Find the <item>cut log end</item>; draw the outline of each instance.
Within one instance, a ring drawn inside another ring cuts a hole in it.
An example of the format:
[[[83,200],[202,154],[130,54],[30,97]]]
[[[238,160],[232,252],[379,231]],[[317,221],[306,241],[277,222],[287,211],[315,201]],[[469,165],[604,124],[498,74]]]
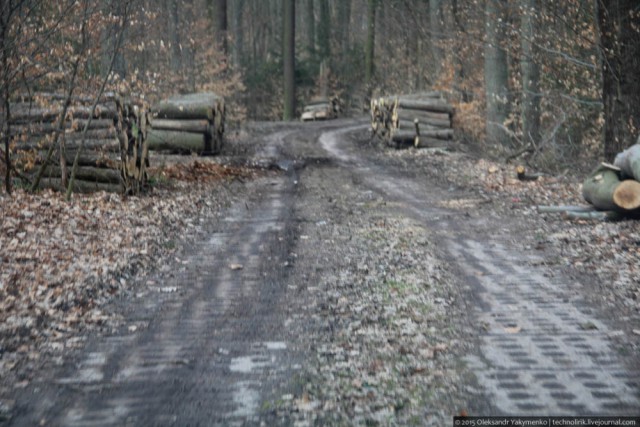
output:
[[[625,180],[617,186],[613,194],[613,199],[616,205],[625,210],[634,210],[640,208],[640,182],[633,180]]]

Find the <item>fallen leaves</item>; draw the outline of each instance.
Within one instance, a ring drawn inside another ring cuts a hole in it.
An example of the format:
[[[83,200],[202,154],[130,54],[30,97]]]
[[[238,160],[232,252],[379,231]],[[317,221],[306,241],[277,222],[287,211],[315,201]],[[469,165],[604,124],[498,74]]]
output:
[[[175,250],[175,241],[188,234],[204,218],[211,217],[220,208],[223,197],[215,192],[215,183],[236,177],[247,178],[255,176],[257,171],[246,168],[233,168],[197,160],[164,168],[168,178],[175,181],[170,188],[156,188],[150,196],[122,198],[113,194],[101,193],[78,195],[68,204],[60,194],[48,191],[33,195],[17,190],[13,196],[0,195],[0,332],[0,378],[30,357],[38,357],[40,351],[61,352],[75,332],[81,329],[106,327],[111,318],[101,309],[115,295],[135,285],[139,273],[148,270]],[[162,288],[161,292],[177,292],[178,288]]]
[[[256,169],[223,165],[211,161],[195,160],[187,163],[179,163],[158,168],[152,169],[152,173],[165,179],[175,179],[188,182],[213,182],[237,179],[249,179],[256,175]]]

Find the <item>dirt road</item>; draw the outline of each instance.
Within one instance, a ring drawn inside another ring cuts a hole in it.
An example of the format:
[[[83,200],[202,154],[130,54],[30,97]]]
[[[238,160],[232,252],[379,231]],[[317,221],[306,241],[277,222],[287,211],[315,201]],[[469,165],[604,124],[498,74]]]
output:
[[[588,304],[584,286],[544,262],[549,253],[523,250],[520,226],[490,210],[479,213],[472,205],[445,209],[441,201],[478,199],[464,189],[446,187],[423,172],[406,170],[371,154],[370,147],[353,142],[367,129],[364,122],[343,120],[325,123],[262,125],[259,132],[228,154],[279,167],[280,171],[239,187],[234,203],[197,233],[171,265],[157,272],[155,279],[139,285],[135,300],[118,302],[113,308],[123,316],[122,328],[106,336],[89,338],[85,349],[68,355],[62,368],[50,369],[18,395],[9,425],[87,426],[160,425],[450,425],[453,414],[572,415],[638,415],[640,396],[638,354],[620,342],[618,319],[610,319],[599,307]]]

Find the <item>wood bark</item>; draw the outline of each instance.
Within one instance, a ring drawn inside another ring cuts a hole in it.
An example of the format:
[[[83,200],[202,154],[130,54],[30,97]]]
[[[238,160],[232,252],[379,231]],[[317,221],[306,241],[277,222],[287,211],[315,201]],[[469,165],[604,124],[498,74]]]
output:
[[[51,108],[43,108],[39,107],[35,108],[32,106],[21,104],[15,104],[12,108],[12,113],[11,122],[15,124],[22,124],[34,122],[54,122],[59,116],[62,111],[62,107],[58,106]],[[68,109],[66,119],[72,118],[75,119],[88,119],[91,114],[91,108],[84,106],[73,106]],[[110,119],[112,120],[116,118],[117,112],[114,106],[106,105],[99,105],[94,114],[94,119]]]
[[[486,37],[484,55],[484,65],[487,118],[486,120],[487,138],[490,142],[508,146],[509,142],[508,134],[502,128],[507,118],[509,110],[508,65],[506,51],[504,47],[506,40],[506,31],[507,19],[505,2],[501,0],[486,0],[485,13],[485,29]]]
[[[307,38],[307,44],[306,48],[308,56],[312,61],[315,59],[316,49],[316,34],[315,30],[316,26],[315,21],[315,15],[314,0],[306,0],[305,15],[305,23]]]
[[[98,150],[110,152],[114,152],[120,150],[120,144],[117,138],[110,138],[108,139],[103,139],[85,140],[85,148],[89,150]],[[59,145],[50,141],[31,141],[22,142],[16,145],[17,150],[45,150],[49,149],[53,145],[55,149]],[[81,141],[77,139],[75,140],[68,140],[65,144],[66,150],[72,151],[79,149]]]
[[[430,111],[412,110],[399,107],[399,108],[394,109],[394,117],[396,117],[407,120],[411,119],[426,120],[432,119],[440,121],[446,121],[450,124],[450,113],[442,113]]]
[[[124,191],[128,194],[136,194],[146,185],[146,168],[148,164],[148,151],[145,144],[146,132],[146,112],[143,106],[133,105],[130,100],[117,98],[113,106],[109,105],[107,109],[116,111],[116,119],[101,120],[95,119],[96,123],[85,121],[73,123],[73,129],[67,129],[60,145],[54,137],[60,130],[48,123],[37,122],[23,127],[43,132],[40,136],[28,135],[27,141],[21,141],[15,146],[19,157],[25,159],[34,155],[38,169],[32,181],[34,189],[38,188],[42,177],[54,178],[58,181],[50,181],[46,186],[59,189],[66,185],[83,192],[94,190]],[[110,187],[88,186],[89,181],[118,184]],[[53,152],[58,152],[58,163],[51,162]],[[81,184],[72,184],[77,179]],[[58,106],[51,108],[57,111]],[[89,110],[95,109],[93,105]],[[83,125],[81,130],[79,124]]]
[[[331,59],[331,34],[333,29],[331,21],[331,17],[329,4],[329,0],[317,0],[319,3],[319,19],[317,29],[317,48],[318,58],[320,62]]]
[[[375,45],[376,19],[376,11],[378,0],[368,0],[367,5],[367,34],[365,48],[365,84],[370,86],[372,82],[375,70],[375,61],[374,57]]]
[[[621,181],[617,171],[604,166],[600,166],[591,174],[587,178],[583,184],[583,196],[585,200],[593,205],[596,209],[604,211],[628,212],[636,210],[640,208],[640,183],[634,180],[627,180]]]
[[[158,151],[163,150],[175,152],[210,153],[213,149],[211,136],[205,134],[174,131],[170,131],[151,129],[148,134],[148,146],[150,150]]]
[[[603,54],[602,67],[603,84],[602,89],[602,94],[604,106],[604,152],[606,161],[612,161],[615,155],[631,145],[637,136],[637,131],[640,127],[640,75],[638,71],[640,67],[640,15],[637,10],[638,4],[637,0],[599,0],[598,14],[599,30]]]
[[[397,104],[399,108],[414,110],[435,112],[444,113],[451,115],[454,113],[455,109],[450,105],[443,102],[436,101],[432,100],[420,100],[406,99],[400,98]]]
[[[429,0],[429,12],[430,36],[432,55],[432,61],[433,67],[432,74],[435,81],[438,77],[441,69],[443,56],[443,52],[440,46],[440,40],[442,36],[442,19],[441,0]]]
[[[295,115],[295,0],[282,0],[284,9],[283,13],[284,19],[283,56],[284,101],[284,107],[283,120],[293,120]]]
[[[582,190],[584,199],[595,207],[596,209],[605,211],[618,210],[618,206],[614,203],[613,196],[614,192],[620,184],[620,180],[616,172],[604,167],[599,167],[587,177],[583,184]]]
[[[522,78],[522,123],[524,139],[528,143],[538,144],[540,138],[540,73],[538,63],[538,51],[536,37],[539,21],[538,16],[539,10],[538,0],[522,0],[521,21],[521,37],[522,57],[520,63]]]
[[[436,119],[423,116],[419,114],[409,114],[404,112],[396,115],[395,118],[396,121],[405,122],[411,122],[413,123],[416,119],[422,125],[433,127],[442,128],[451,128],[451,120],[447,119]]]
[[[197,120],[213,120],[215,115],[213,105],[206,103],[167,100],[161,102],[154,107],[152,111],[152,120],[157,118],[160,119]]]
[[[211,123],[207,120],[181,120],[159,119],[154,119],[151,123],[151,128],[158,130],[169,130],[187,132],[200,133],[204,134],[207,133],[212,134]]]
[[[216,45],[220,47],[225,56],[228,54],[228,38],[227,34],[228,30],[227,1],[228,0],[214,0],[213,13],[215,33],[215,39]]]

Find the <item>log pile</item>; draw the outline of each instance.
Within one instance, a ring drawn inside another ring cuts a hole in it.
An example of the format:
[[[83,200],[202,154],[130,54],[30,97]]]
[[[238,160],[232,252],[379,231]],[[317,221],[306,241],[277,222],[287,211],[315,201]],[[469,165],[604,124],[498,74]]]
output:
[[[151,109],[151,127],[149,133],[149,150],[168,151],[176,153],[195,153],[203,155],[217,154],[222,150],[225,121],[225,104],[223,98],[213,93],[196,93],[172,97],[159,103]]]
[[[301,115],[301,121],[306,121],[327,120],[336,118],[339,109],[337,99],[332,97],[332,99],[320,97],[313,99],[306,104]]]
[[[583,183],[583,196],[585,200],[593,205],[597,210],[614,212],[632,216],[640,216],[640,138],[638,143],[620,153],[616,157],[613,165],[604,163],[591,173]]]
[[[454,108],[444,100],[440,92],[425,92],[411,95],[397,95],[371,100],[372,133],[385,141],[389,145],[398,148],[409,145],[419,148],[448,148],[453,138],[452,119]]]
[[[124,97],[111,93],[104,94],[99,101],[92,116],[93,97],[73,96],[64,121],[63,130],[55,145],[55,135],[59,127],[58,123],[65,99],[64,95],[49,93],[19,96],[11,106],[11,128],[16,156],[22,174],[33,181],[42,166],[43,170],[40,187],[64,191],[70,179],[74,161],[78,156],[78,166],[73,190],[79,192],[107,191],[125,194],[137,194],[145,188],[147,183],[148,151],[146,143],[147,129],[147,110],[142,101]],[[50,149],[53,155],[46,162]]]

